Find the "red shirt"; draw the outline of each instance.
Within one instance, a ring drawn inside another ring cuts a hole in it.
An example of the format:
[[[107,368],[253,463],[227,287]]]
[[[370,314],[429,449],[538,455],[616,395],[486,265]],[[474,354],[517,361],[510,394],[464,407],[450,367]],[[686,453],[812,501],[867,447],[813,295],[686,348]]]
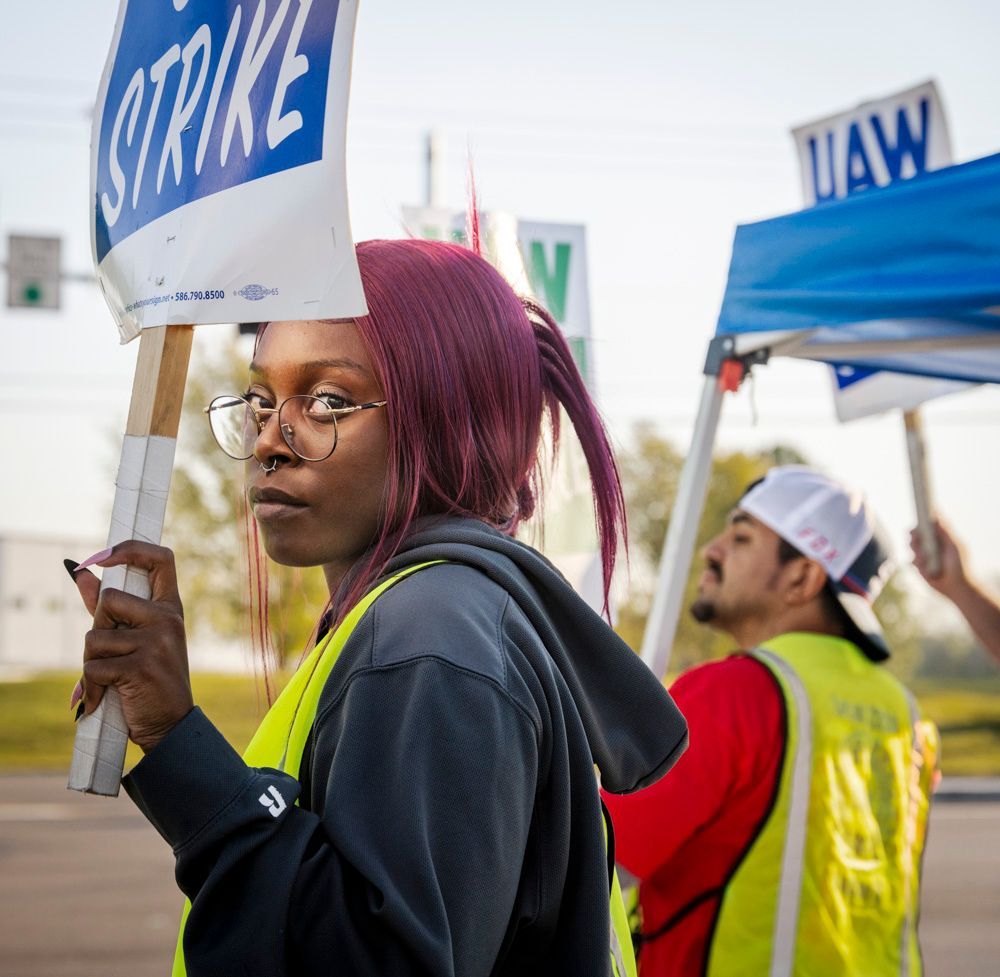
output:
[[[690,746],[671,771],[651,787],[628,796],[603,795],[613,820],[617,861],[639,879],[643,934],[652,938],[640,947],[639,961],[641,977],[689,977],[703,973],[722,891],[756,836],[773,804],[785,743],[785,704],[779,687],[767,667],[747,655],[735,655],[724,660],[697,667],[678,678],[670,692],[689,723]],[[668,924],[665,933],[653,936]]]

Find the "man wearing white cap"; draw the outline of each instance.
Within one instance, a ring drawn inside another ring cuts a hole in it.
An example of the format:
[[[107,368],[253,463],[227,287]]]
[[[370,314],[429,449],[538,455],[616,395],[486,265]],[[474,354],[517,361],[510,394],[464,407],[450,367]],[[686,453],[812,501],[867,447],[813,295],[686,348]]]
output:
[[[912,696],[880,665],[890,653],[871,605],[890,572],[888,555],[864,498],[817,472],[799,465],[774,468],[744,494],[723,532],[703,549],[704,567],[692,615],[731,636],[743,651],[680,676],[670,691],[689,722],[690,748],[667,777],[638,794],[604,797],[614,820],[617,860],[641,882],[640,973],[642,977],[796,975],[921,975],[922,969],[916,930],[921,858],[938,753],[937,731],[919,718]]]

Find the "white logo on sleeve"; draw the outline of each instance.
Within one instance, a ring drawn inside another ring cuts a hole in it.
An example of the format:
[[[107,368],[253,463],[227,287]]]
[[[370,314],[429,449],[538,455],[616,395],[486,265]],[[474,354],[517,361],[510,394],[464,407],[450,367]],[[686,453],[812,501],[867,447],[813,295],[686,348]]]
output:
[[[286,802],[275,786],[270,786],[267,792],[261,795],[258,800],[260,804],[267,808],[270,814],[276,818],[286,809]]]

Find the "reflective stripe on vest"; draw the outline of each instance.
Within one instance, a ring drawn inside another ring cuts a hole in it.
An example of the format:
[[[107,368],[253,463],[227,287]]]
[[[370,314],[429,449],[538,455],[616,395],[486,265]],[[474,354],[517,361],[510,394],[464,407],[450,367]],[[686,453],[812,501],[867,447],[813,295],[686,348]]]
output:
[[[280,769],[297,778],[308,737],[314,722],[320,698],[329,676],[342,650],[366,611],[382,593],[404,578],[420,570],[447,561],[435,560],[408,567],[371,590],[346,616],[336,630],[324,638],[301,664],[266,714],[242,757],[248,766]],[[627,921],[618,880],[614,873],[610,888],[610,946],[612,973],[617,977],[636,977],[636,968]],[[183,952],[183,937],[191,902],[185,899],[175,951],[172,977],[187,977]]]
[[[920,865],[937,751],[937,735],[933,725],[919,720],[913,700],[896,680],[847,641],[819,634],[783,635],[751,653],[772,672],[782,692],[787,718],[784,757],[772,808],[723,890],[705,971],[711,977],[746,975],[831,977],[850,974],[920,976],[921,965],[915,925]]]

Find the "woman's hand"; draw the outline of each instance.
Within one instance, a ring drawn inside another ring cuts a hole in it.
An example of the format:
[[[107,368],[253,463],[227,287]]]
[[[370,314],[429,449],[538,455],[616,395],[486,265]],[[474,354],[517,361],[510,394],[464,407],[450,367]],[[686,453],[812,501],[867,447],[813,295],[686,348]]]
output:
[[[106,688],[113,685],[118,689],[130,737],[147,753],[193,708],[193,701],[189,679],[183,611],[177,587],[173,553],[168,548],[131,540],[115,546],[109,556],[96,565],[107,568],[124,564],[148,571],[152,597],[147,600],[110,588],[98,594],[99,581],[86,571],[73,575],[85,604],[94,613],[93,628],[85,638],[83,685],[87,716],[95,710]]]

